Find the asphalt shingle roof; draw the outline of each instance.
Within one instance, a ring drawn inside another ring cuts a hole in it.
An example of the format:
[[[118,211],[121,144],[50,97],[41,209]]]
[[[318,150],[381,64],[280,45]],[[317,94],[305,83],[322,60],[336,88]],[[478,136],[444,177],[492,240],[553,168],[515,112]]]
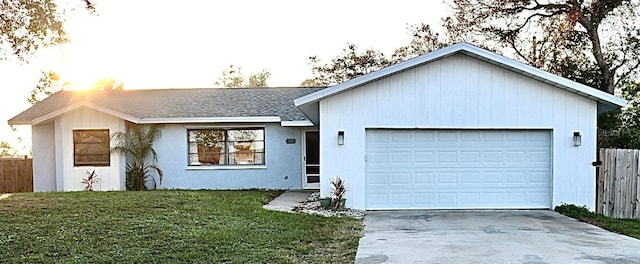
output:
[[[163,89],[141,90],[91,91],[60,91],[9,120],[10,124],[29,123],[35,119],[78,103],[86,102],[140,119],[160,119],[165,118],[178,119],[218,117],[256,117],[279,116],[282,121],[303,121],[308,120],[304,113],[294,106],[293,100],[302,96],[318,91],[324,88],[235,88],[231,89],[217,88],[203,88],[199,89]]]

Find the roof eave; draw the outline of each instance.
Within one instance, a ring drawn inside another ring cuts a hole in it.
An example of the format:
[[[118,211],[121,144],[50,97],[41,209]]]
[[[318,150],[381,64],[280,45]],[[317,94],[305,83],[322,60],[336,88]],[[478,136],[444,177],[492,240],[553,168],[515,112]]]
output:
[[[12,126],[21,125],[32,125],[32,122],[30,121],[20,120],[22,121],[16,121],[13,119],[9,119],[8,121],[8,125]]]
[[[172,124],[195,123],[270,123],[281,122],[281,118],[278,116],[249,116],[245,117],[188,117],[166,118],[142,118],[138,120],[137,124]]]

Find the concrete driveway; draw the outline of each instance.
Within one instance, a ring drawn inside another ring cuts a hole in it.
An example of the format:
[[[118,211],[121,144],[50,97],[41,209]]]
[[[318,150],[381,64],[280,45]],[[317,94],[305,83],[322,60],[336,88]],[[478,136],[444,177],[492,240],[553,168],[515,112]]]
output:
[[[391,211],[369,212],[364,221],[364,235],[360,240],[355,263],[549,263],[640,263],[640,240],[612,233],[547,210],[492,210],[470,211],[428,210],[418,211]]]

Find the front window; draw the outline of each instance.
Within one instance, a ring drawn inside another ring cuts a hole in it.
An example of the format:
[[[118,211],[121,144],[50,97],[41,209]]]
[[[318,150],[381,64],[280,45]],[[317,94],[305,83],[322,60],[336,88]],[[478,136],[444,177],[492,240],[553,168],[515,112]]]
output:
[[[264,128],[239,128],[237,129],[219,128],[213,129],[188,129],[189,159],[189,166],[236,165],[265,165],[264,159],[265,155]]]
[[[101,129],[99,130],[74,130],[73,133],[74,155],[74,166],[110,166],[110,156],[109,133],[109,129]]]

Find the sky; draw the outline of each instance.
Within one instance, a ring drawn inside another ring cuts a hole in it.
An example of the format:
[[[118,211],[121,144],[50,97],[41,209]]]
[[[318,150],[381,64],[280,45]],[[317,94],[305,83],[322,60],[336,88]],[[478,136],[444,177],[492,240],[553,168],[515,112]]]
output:
[[[441,0],[396,0],[392,1],[362,0],[287,1],[283,0],[262,1],[258,0],[213,1],[203,0],[163,1],[153,0],[94,0],[97,13],[92,15],[81,11],[72,12],[65,25],[71,43],[41,51],[26,63],[14,61],[0,61],[0,89],[3,98],[0,102],[0,120],[5,120],[0,126],[0,141],[5,141],[22,150],[22,154],[28,153],[30,148],[30,130],[22,125],[17,133],[12,131],[5,121],[31,106],[25,100],[39,79],[39,70],[53,70],[60,73],[62,81],[72,82],[72,88],[82,88],[103,77],[112,77],[124,83],[126,89],[173,88],[211,88],[223,70],[232,65],[242,68],[243,73],[247,76],[267,68],[272,74],[267,83],[272,87],[295,87],[312,75],[307,57],[314,55],[326,62],[340,53],[347,43],[357,44],[360,49],[371,48],[390,54],[398,47],[408,44],[411,38],[406,29],[409,24],[427,23],[438,30],[442,17],[451,14],[449,4]],[[24,138],[21,144],[18,137]]]

